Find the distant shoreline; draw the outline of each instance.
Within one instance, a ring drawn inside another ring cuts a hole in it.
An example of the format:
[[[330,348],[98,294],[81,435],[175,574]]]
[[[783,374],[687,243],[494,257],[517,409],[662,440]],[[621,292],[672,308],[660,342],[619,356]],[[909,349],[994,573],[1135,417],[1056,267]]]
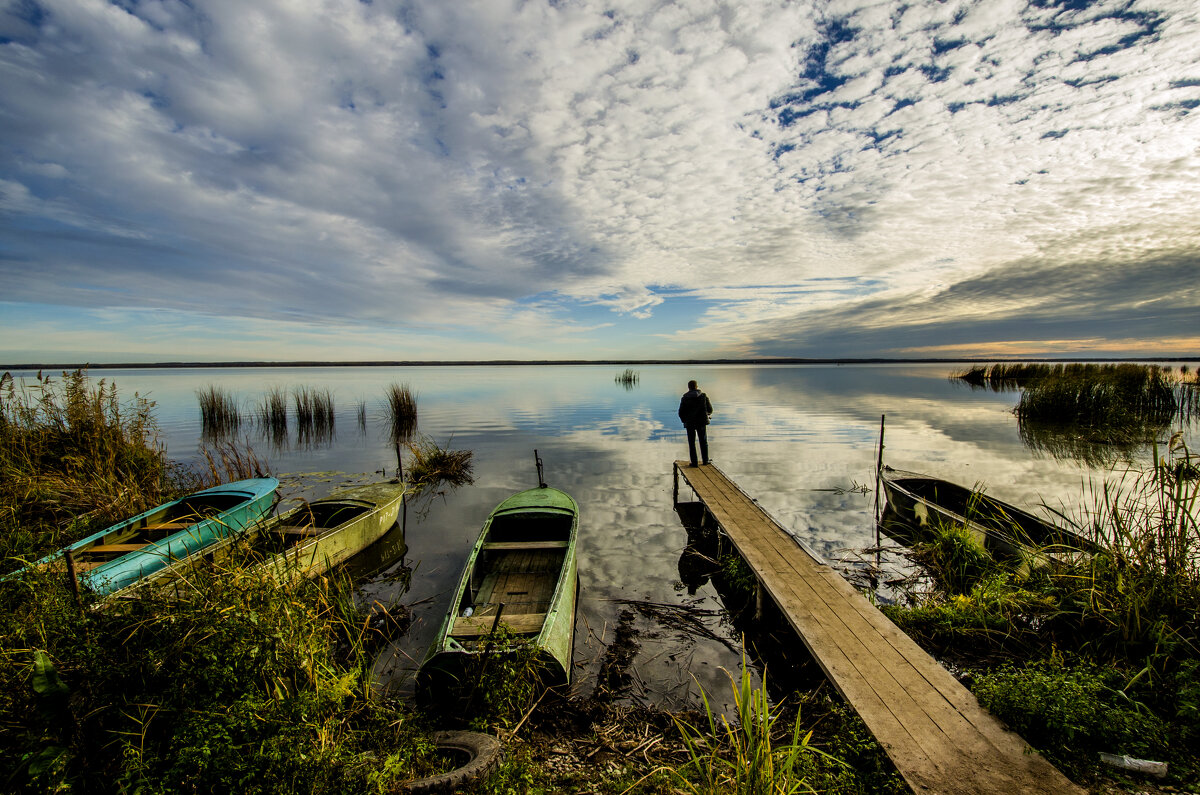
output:
[[[1136,357],[1048,357],[1026,358],[806,358],[689,359],[517,360],[454,360],[282,361],[278,362],[266,361],[118,363],[34,363],[0,364],[0,370],[52,370],[177,369],[279,368],[314,367],[442,367],[465,366],[613,366],[689,365],[694,366],[734,365],[816,365],[877,364],[981,364],[1027,362],[1053,363],[1150,362],[1188,362],[1200,360],[1199,354],[1193,356]]]

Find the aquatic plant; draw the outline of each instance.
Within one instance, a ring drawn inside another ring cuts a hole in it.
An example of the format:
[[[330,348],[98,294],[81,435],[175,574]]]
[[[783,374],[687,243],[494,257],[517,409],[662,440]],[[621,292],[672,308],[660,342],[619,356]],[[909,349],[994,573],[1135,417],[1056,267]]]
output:
[[[265,432],[269,433],[273,436],[286,435],[288,424],[287,391],[283,386],[275,385],[266,392],[258,404],[256,412],[259,426]]]
[[[406,384],[397,384],[393,383],[388,388],[385,399],[388,413],[390,437],[394,443],[403,443],[411,438],[417,427],[417,404],[415,395]]]
[[[614,382],[622,386],[627,389],[631,389],[637,385],[640,379],[640,373],[630,368],[628,368],[614,377]]]
[[[405,444],[410,456],[406,471],[406,478],[408,482],[425,493],[435,493],[438,487],[446,486],[455,487],[474,482],[473,467],[473,452],[469,450],[455,450],[440,446],[431,437],[421,436]]]
[[[987,365],[976,365],[966,369],[955,371],[951,376],[951,380],[961,380],[977,388],[990,388],[997,392],[1014,390],[1033,380],[1044,376],[1054,370],[1054,365],[1035,363],[1018,363],[1010,362]]]
[[[1132,364],[1088,365],[1057,365],[1029,384],[1023,393],[1015,412],[1020,421],[1088,426],[1112,433],[1142,433],[1167,426],[1180,406],[1176,388],[1179,382],[1172,372],[1153,366]]]
[[[222,387],[211,385],[196,392],[201,409],[202,433],[209,438],[219,438],[236,432],[240,427],[242,419],[236,398]]]
[[[806,779],[805,758],[818,755],[833,760],[829,755],[809,743],[813,732],[804,732],[799,711],[789,733],[785,735],[776,728],[781,710],[770,704],[765,683],[756,689],[743,654],[740,681],[726,671],[733,693],[736,717],[733,722],[715,711],[702,687],[701,693],[707,725],[705,731],[679,718],[674,720],[686,744],[690,759],[677,773],[677,782],[693,794],[744,793],[748,795],[805,792],[813,792]]]
[[[327,388],[319,388],[307,386],[299,386],[292,389],[293,404],[295,410],[298,438],[303,443],[323,443],[332,438],[335,427],[335,412],[332,392]]]

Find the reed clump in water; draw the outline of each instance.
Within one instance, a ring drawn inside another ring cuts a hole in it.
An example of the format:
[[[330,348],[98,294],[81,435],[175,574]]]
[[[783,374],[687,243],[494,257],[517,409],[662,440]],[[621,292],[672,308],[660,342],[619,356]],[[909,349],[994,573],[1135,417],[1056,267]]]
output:
[[[424,493],[435,490],[440,487],[456,487],[474,482],[473,467],[473,452],[469,450],[454,450],[440,446],[431,438],[422,436],[407,443],[406,446],[410,454],[409,462],[405,468],[407,480],[417,489]]]
[[[219,386],[211,385],[196,392],[201,409],[202,431],[206,437],[217,438],[238,432],[242,419],[236,398],[231,394]]]
[[[288,407],[287,390],[281,386],[274,386],[264,394],[257,407],[257,417],[260,428],[265,432],[273,436],[287,433],[288,423]]]
[[[628,368],[614,377],[614,382],[630,390],[639,383],[640,377],[639,371]]]
[[[1132,364],[1098,365],[1057,365],[1027,386],[1015,411],[1019,421],[1081,426],[1120,432],[1138,432],[1167,427],[1180,407],[1178,391],[1179,381],[1172,371],[1152,366]]]
[[[1011,362],[986,365],[978,365],[953,373],[951,377],[965,382],[976,387],[989,387],[996,391],[1006,391],[1020,387],[1031,381],[1044,376],[1053,370],[1054,365],[1035,363],[1018,363]]]
[[[298,436],[303,441],[324,441],[332,438],[335,428],[335,411],[333,393],[327,388],[301,386],[293,389],[292,393]]]
[[[388,387],[385,400],[388,414],[390,437],[393,442],[400,443],[409,440],[413,435],[417,426],[417,399],[407,384],[394,384]]]

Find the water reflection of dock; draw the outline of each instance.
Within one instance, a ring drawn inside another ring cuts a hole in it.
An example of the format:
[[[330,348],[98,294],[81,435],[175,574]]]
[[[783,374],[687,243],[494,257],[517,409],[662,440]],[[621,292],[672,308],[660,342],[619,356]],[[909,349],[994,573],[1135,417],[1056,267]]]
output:
[[[689,467],[685,461],[674,462],[674,500],[679,504],[680,477],[692,489],[710,517],[756,573],[761,591],[773,599],[833,685],[860,716],[915,793],[1084,793],[1021,739],[980,707],[972,694],[837,573],[807,550],[715,466]]]

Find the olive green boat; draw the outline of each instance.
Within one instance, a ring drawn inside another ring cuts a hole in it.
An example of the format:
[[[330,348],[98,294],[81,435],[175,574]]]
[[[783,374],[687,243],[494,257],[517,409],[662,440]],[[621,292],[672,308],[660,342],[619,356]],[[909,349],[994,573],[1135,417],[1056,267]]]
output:
[[[447,702],[472,684],[470,680],[478,666],[472,664],[483,654],[512,653],[532,645],[536,651],[544,681],[550,685],[565,684],[570,680],[578,582],[576,551],[579,511],[572,496],[544,485],[516,493],[499,504],[488,517],[468,559],[446,617],[416,676],[417,697],[424,703]],[[502,626],[506,631],[498,636],[493,632]]]
[[[355,487],[337,492],[328,497],[303,504],[272,521],[261,530],[254,549],[267,558],[252,570],[271,577],[281,584],[306,577],[315,577],[344,562],[382,537],[395,524],[405,489],[403,484],[397,481]]]

